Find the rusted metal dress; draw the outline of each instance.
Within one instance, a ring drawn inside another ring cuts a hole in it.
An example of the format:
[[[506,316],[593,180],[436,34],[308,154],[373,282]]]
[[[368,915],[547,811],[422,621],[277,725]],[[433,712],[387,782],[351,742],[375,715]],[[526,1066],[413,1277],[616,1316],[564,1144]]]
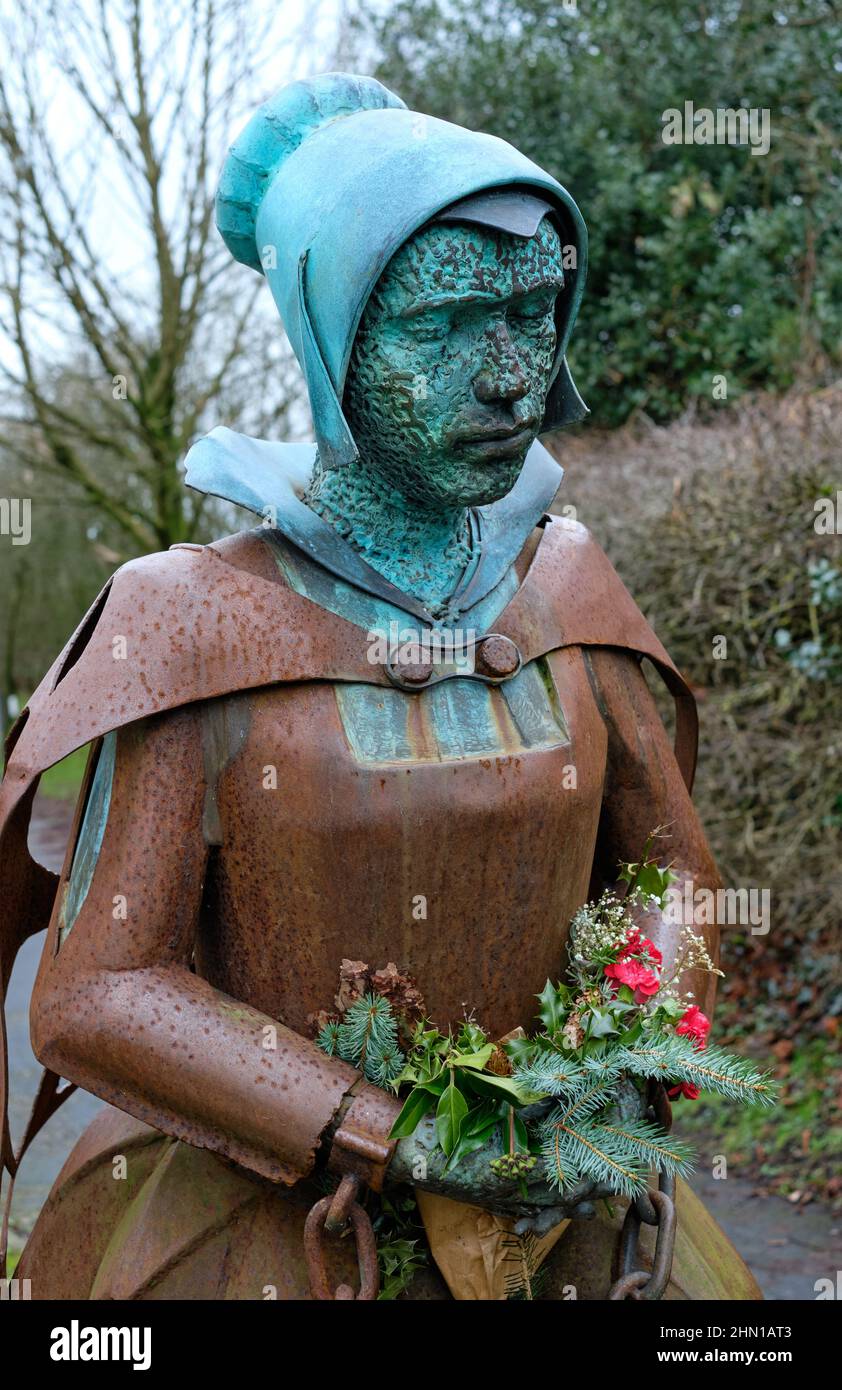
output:
[[[85,686],[95,658],[76,654],[77,736],[95,728],[99,738],[54,908],[33,1005],[33,1046],[48,1067],[111,1103],[75,1147],[20,1261],[35,1298],[308,1298],[301,1234],[319,1163],[382,1183],[396,1103],[314,1047],[310,1016],[331,1005],[342,958],[396,964],[413,975],[441,1028],[472,1011],[493,1037],[533,1022],[536,992],[561,971],[568,924],[575,908],[614,877],[618,859],[635,859],[655,824],[672,825],[671,857],[696,886],[716,886],[716,873],[680,770],[692,775],[685,692],[672,664],[584,529],[554,521],[532,535],[498,600],[492,628],[516,640],[526,665],[512,684],[489,687],[458,679],[411,695],[395,689],[365,658],[364,634],[313,598],[313,569],[272,533],[252,532],[181,557],[179,611],[216,639],[183,635],[202,656],[180,664],[177,650],[124,691],[121,719],[103,722]],[[679,1242],[670,1297],[756,1297],[756,1289],[740,1259],[686,1188],[679,1199]],[[615,1236],[607,1225],[589,1224],[584,1242],[573,1225],[550,1260],[548,1298],[574,1282],[585,1297],[605,1297]],[[134,604],[106,606],[87,645],[156,630],[176,580],[134,585]],[[641,670],[640,655],[647,654],[684,700],[676,758]],[[449,1296],[432,1270],[417,1281],[412,1297]],[[675,929],[655,919],[647,926],[669,959]],[[338,1247],[335,1278],[352,1279],[353,1253]],[[169,661],[166,709],[156,684]]]

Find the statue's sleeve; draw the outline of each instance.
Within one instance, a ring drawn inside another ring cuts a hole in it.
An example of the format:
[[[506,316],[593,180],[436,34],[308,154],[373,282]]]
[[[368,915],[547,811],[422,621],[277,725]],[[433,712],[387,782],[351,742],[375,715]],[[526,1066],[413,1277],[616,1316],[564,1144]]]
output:
[[[714,919],[716,894],[722,883],[654,699],[635,654],[611,648],[592,648],[585,653],[592,688],[607,730],[607,767],[594,867],[594,892],[617,882],[618,863],[639,861],[650,831],[663,828],[652,852],[660,864],[671,863],[676,879],[673,898],[664,911],[652,909],[638,914],[641,926],[663,953],[665,973],[670,974],[680,946],[687,902],[695,905],[696,917],[685,924],[704,940],[713,963],[718,963],[719,929]],[[709,1017],[715,1001],[717,976],[693,970],[682,976],[682,989],[694,992],[694,1001]]]
[[[190,969],[208,856],[202,825],[205,784],[199,706],[193,706],[124,727],[115,737],[113,773],[94,777],[82,832],[61,882],[33,998],[31,1024],[33,1049],[47,1067],[123,1110],[177,1138],[217,1152],[276,1182],[292,1183],[312,1170],[320,1143],[331,1133],[330,1167],[353,1171],[378,1187],[392,1152],[386,1137],[399,1107],[389,1095],[363,1081],[357,1072],[270,1017],[211,986]],[[110,755],[105,742],[99,759]]]

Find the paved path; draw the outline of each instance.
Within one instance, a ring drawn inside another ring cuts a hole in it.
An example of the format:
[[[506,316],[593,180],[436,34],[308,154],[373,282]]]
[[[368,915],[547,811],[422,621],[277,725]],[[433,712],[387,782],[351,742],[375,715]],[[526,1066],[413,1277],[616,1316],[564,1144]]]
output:
[[[797,1209],[779,1197],[753,1197],[751,1183],[735,1176],[719,1182],[703,1173],[694,1178],[693,1185],[752,1269],[768,1300],[810,1300],[816,1297],[815,1282],[822,1278],[835,1279],[842,1266],[842,1221],[816,1202]],[[27,1155],[16,1189],[13,1211],[13,1239],[21,1240],[30,1227],[71,1146],[100,1104],[85,1092],[77,1092],[49,1122]],[[37,969],[43,939],[42,935],[26,943],[13,971],[7,1008],[10,1038],[11,1102],[13,1134],[20,1135],[40,1070],[29,1045],[27,1013],[29,997]],[[40,798],[36,803],[30,842],[39,860],[55,870],[61,866],[72,809],[67,803]]]

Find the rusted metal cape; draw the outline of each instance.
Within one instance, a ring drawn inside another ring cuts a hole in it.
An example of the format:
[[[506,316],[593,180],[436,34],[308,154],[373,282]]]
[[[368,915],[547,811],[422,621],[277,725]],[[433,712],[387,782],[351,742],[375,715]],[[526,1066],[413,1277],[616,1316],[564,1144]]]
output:
[[[0,792],[0,874],[5,908],[0,929],[0,975],[4,991],[20,943],[48,924],[58,880],[30,858],[26,834],[39,775],[71,752],[114,730],[155,714],[224,695],[280,683],[324,681],[389,685],[386,669],[370,662],[367,632],[273,579],[228,560],[225,542],[219,548],[183,546],[131,562],[115,574],[52,667],[9,736],[6,773]],[[567,646],[620,648],[651,659],[676,701],[676,757],[689,789],[695,765],[697,724],[693,696],[606,557],[585,528],[566,520],[545,518],[543,532],[521,586],[493,626],[517,643],[525,663]],[[57,1076],[45,1072],[28,1129],[16,1156],[11,1145],[6,1110],[7,1070],[4,1025],[0,1074],[3,1107],[2,1166],[13,1175],[24,1148],[72,1087],[59,1091]]]

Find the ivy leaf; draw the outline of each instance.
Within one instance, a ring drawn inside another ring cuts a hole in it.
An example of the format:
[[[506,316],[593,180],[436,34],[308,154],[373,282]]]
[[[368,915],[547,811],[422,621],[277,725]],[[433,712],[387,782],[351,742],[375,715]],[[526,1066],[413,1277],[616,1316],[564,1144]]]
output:
[[[445,1172],[466,1157],[484,1146],[500,1123],[496,1110],[489,1112],[489,1103],[485,1102],[471,1110],[462,1122],[458,1141],[444,1168]]]
[[[420,1079],[420,1074],[417,1068],[408,1062],[404,1066],[400,1073],[391,1080],[389,1084],[397,1091],[402,1085],[407,1084],[415,1085]]]
[[[450,1083],[441,1094],[436,1111],[436,1130],[439,1143],[444,1153],[450,1158],[458,1142],[462,1123],[468,1113],[467,1102],[455,1083],[455,1078],[451,1077]]]

